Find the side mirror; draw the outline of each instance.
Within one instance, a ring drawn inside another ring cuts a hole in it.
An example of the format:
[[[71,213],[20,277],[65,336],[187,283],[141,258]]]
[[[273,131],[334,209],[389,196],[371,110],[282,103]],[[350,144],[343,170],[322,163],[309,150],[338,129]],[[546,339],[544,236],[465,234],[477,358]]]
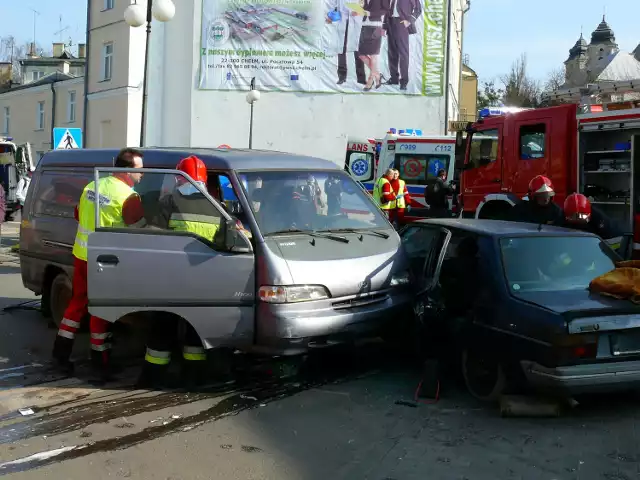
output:
[[[252,251],[251,245],[248,239],[236,226],[236,220],[232,216],[232,221],[225,221],[223,225],[221,225],[221,229],[224,229],[224,243],[226,251],[234,253],[251,253]]]

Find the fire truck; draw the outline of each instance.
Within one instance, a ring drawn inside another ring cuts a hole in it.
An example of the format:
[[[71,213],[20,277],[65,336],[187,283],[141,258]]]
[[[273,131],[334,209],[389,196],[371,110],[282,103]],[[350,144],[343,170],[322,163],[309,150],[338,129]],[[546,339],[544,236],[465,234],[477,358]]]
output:
[[[595,103],[600,95],[619,95],[640,92],[640,81],[615,83],[605,87],[593,85],[580,89],[552,92],[549,96],[551,100],[576,102],[546,108],[513,110],[506,112],[494,108],[481,111],[477,122],[467,126],[466,150],[461,168],[460,202],[465,217],[486,218],[501,218],[507,210],[520,201],[527,200],[528,183],[535,175],[545,175],[552,180],[556,193],[554,199],[561,207],[567,195],[576,192],[584,193],[598,209],[634,234],[635,247],[640,249],[640,228],[636,228],[636,219],[639,215],[640,175],[640,100]]]
[[[447,178],[454,179],[456,144],[456,136],[423,136],[421,130],[413,129],[402,130],[391,128],[383,139],[368,138],[364,139],[348,138],[345,162],[345,170],[371,194],[375,183],[389,167],[400,171],[400,178],[405,181],[411,199],[410,204],[412,208],[406,220],[411,221],[428,216],[428,207],[424,199],[424,195],[427,179],[436,175],[438,170],[443,169],[447,170]],[[454,203],[451,197],[449,203]]]

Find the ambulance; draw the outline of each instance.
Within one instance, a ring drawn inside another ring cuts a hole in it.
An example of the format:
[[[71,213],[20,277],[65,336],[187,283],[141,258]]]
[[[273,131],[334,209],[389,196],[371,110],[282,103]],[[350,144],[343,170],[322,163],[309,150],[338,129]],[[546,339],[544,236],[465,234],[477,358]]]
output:
[[[21,177],[26,176],[28,170],[33,171],[35,167],[32,160],[30,145],[27,143],[19,145],[14,142],[12,137],[0,137],[0,182],[3,186],[5,190],[5,196],[6,208],[5,219],[0,219],[0,223],[5,220],[10,220],[12,215],[20,209],[20,204],[17,197],[17,188]]]
[[[436,176],[439,169],[444,169],[447,173],[447,179],[454,180],[456,141],[456,136],[423,136],[421,130],[413,129],[398,130],[392,127],[380,143],[379,148],[378,159],[373,177],[370,181],[363,182],[368,191],[372,192],[375,183],[384,173],[389,168],[397,169],[400,173],[400,178],[405,181],[410,195],[411,212],[407,212],[406,220],[410,221],[426,217],[428,213],[428,207],[424,198],[424,192],[428,179]],[[453,196],[449,200],[451,208],[453,201]],[[353,175],[353,167],[350,173]]]
[[[376,173],[376,167],[378,159],[378,154],[382,140],[373,138],[355,137],[348,137],[347,142],[346,155],[344,163],[344,170],[348,173],[370,193],[373,191],[373,183]]]

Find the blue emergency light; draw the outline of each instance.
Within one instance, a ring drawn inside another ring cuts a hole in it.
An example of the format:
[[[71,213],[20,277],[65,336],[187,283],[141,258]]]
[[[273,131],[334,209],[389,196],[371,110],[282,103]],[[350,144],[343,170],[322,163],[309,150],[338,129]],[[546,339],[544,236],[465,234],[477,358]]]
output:
[[[403,135],[416,136],[422,136],[422,130],[418,129],[401,129],[397,130],[396,128],[390,128],[388,132],[388,133],[393,134]]]
[[[479,110],[478,117],[480,118],[484,118],[492,116],[497,116],[504,115],[510,113],[514,113],[522,111],[527,109],[526,108],[512,107],[507,107],[504,106],[500,107],[490,107]]]

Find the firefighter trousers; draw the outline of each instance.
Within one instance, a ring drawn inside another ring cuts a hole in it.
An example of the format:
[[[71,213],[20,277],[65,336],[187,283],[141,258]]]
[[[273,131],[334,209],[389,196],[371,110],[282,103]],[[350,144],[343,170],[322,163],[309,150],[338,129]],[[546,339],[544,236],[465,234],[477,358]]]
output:
[[[59,363],[69,363],[75,337],[81,325],[82,320],[88,313],[87,276],[87,262],[74,257],[74,271],[72,283],[72,297],[66,309],[54,343],[53,356]],[[90,335],[91,357],[93,366],[100,369],[106,370],[109,366],[111,343],[110,323],[98,317],[91,315],[90,320]]]
[[[190,384],[198,384],[204,381],[206,358],[206,352],[199,336],[193,327],[189,324],[172,315],[159,313],[153,317],[150,331],[148,336],[143,373],[144,382],[151,383],[165,384],[167,372],[172,360],[172,353],[178,344],[177,340],[180,336],[180,328],[184,327],[182,347],[182,372],[185,381]]]

